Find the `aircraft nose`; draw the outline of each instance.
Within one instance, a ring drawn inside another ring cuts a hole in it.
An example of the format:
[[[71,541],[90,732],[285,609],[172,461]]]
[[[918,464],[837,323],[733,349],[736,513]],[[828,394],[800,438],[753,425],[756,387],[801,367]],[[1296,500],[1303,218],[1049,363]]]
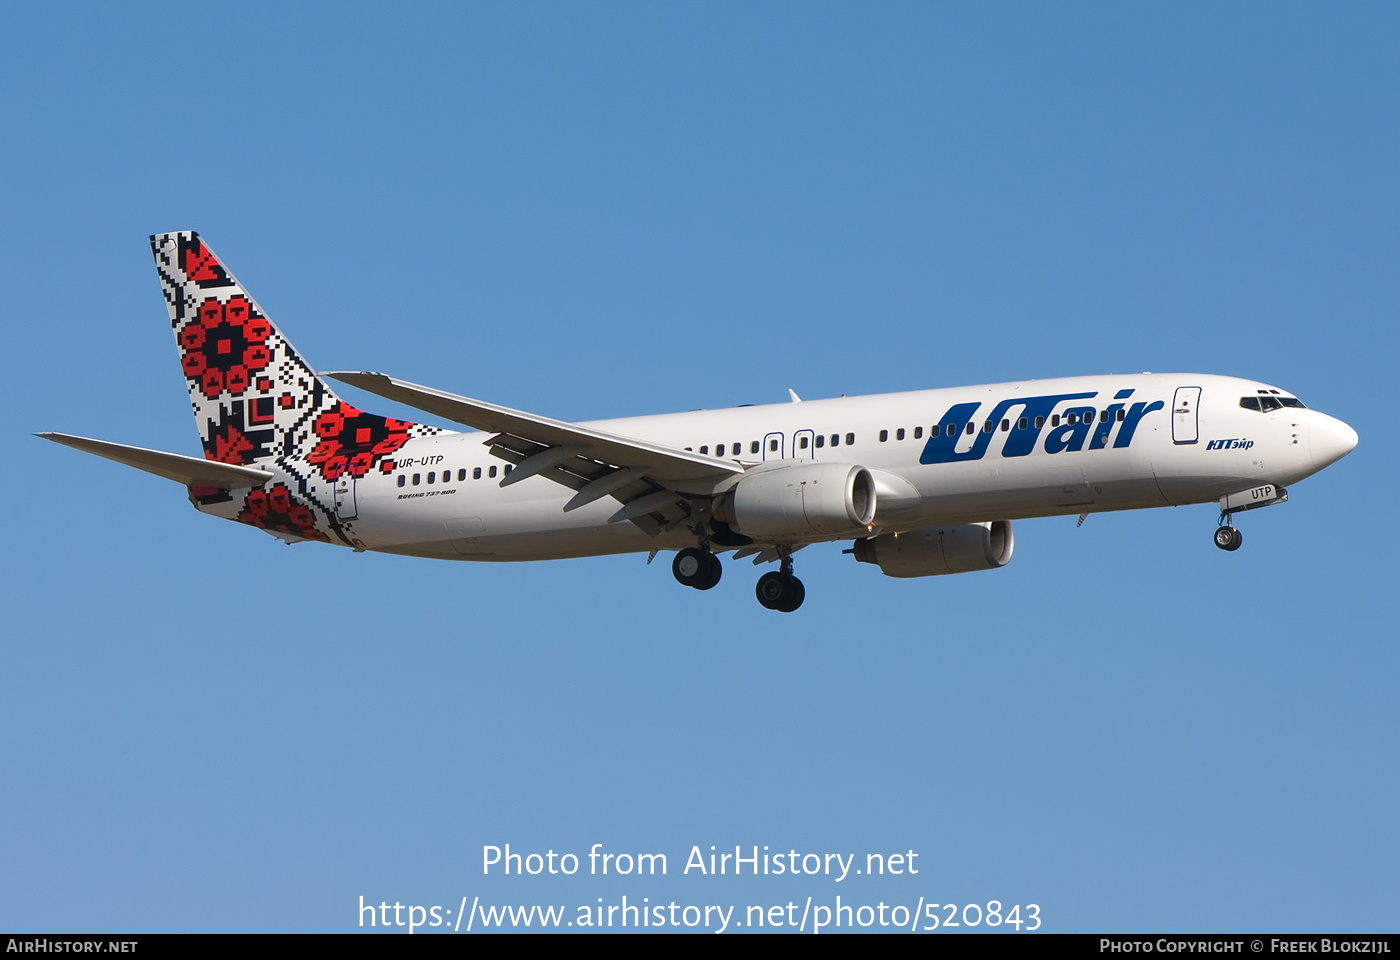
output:
[[[1357,444],[1359,437],[1354,429],[1339,419],[1320,414],[1309,426],[1309,435],[1310,451],[1316,469],[1320,470],[1351,452]]]

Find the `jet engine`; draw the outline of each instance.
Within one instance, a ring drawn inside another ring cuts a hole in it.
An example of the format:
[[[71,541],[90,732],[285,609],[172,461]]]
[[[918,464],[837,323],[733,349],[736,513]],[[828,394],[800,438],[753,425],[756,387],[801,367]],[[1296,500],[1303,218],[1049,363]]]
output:
[[[759,471],[745,476],[730,490],[715,500],[712,509],[713,516],[748,537],[769,542],[849,535],[866,531],[873,520],[876,507],[875,482],[869,470],[859,465],[809,462]]]
[[[901,534],[888,534],[855,540],[853,553],[857,561],[878,564],[883,574],[893,577],[908,578],[968,572],[1003,567],[1011,558],[1015,544],[1011,521],[992,522],[921,528]]]

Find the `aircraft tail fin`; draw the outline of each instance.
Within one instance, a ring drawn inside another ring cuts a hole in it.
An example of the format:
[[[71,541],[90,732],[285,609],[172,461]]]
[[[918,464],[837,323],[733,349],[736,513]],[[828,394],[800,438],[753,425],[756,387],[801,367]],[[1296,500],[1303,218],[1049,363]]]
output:
[[[365,413],[340,399],[302,357],[196,232],[155,234],[150,241],[206,459],[232,464],[266,466],[273,463],[304,486],[316,473],[331,482],[344,475],[360,478],[372,469],[393,470],[391,455],[412,437],[440,433],[434,428]]]

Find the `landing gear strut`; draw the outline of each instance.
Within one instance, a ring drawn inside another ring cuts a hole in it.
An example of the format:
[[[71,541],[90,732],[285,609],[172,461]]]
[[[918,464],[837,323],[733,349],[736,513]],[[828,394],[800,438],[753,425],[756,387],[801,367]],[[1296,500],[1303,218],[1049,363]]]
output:
[[[767,573],[760,578],[756,586],[756,595],[759,602],[765,608],[787,613],[798,609],[805,598],[805,589],[801,581],[792,574],[791,551],[780,547],[780,571]]]

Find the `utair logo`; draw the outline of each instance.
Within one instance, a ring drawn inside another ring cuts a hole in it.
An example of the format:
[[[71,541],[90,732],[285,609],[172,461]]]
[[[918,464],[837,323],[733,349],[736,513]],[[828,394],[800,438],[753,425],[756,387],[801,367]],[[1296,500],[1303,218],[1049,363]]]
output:
[[[1111,438],[1113,448],[1128,448],[1141,421],[1147,414],[1166,408],[1163,400],[1113,403],[1102,411],[1092,406],[1069,406],[1055,414],[1061,404],[1098,397],[1097,392],[1006,399],[997,403],[988,416],[979,422],[975,417],[982,404],[975,402],[954,404],[940,420],[937,435],[931,436],[920,457],[922,465],[982,459],[998,431],[1007,436],[1000,452],[1002,457],[1021,457],[1032,453],[1044,432],[1044,452],[1051,454],[1069,451],[1095,450],[1107,447]],[[1114,395],[1114,401],[1126,401],[1135,391],[1125,388]],[[960,439],[976,434],[968,449],[957,450]],[[1001,430],[1001,423],[1014,411],[1016,420],[1007,422],[1007,430]]]
[[[1242,449],[1246,450],[1254,446],[1254,441],[1246,439],[1219,439],[1209,441],[1206,448],[1209,452],[1213,450]]]

